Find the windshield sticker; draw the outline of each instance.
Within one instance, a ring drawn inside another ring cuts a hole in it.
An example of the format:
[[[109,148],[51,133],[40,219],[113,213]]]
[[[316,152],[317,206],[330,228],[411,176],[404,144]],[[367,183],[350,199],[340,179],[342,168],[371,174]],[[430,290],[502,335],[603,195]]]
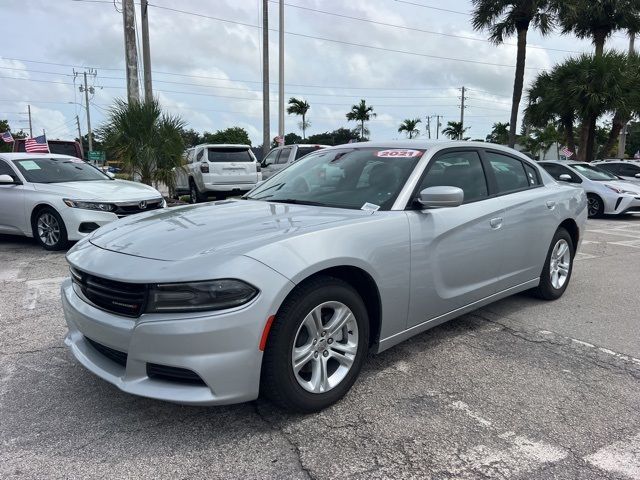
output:
[[[24,161],[19,161],[19,164],[26,170],[40,170],[41,168],[39,167],[35,161],[30,160],[26,160]]]
[[[380,206],[375,204],[370,203],[366,202],[361,208],[361,210],[368,211],[376,211],[380,209]]]
[[[403,158],[410,158],[417,157],[422,155],[423,151],[419,150],[403,149],[394,149],[392,150],[388,150],[378,151],[376,154],[377,157],[388,158],[396,158],[394,157]]]

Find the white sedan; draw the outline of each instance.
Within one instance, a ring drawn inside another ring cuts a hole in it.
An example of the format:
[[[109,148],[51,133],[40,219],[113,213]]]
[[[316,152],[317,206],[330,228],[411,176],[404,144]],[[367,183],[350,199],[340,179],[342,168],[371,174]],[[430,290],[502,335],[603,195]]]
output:
[[[77,241],[101,226],[125,216],[155,209],[164,208],[166,204],[161,194],[152,187],[138,183],[114,179],[80,159],[66,155],[21,153],[0,154],[0,233],[35,237],[41,246],[48,250],[63,250],[70,241]]]

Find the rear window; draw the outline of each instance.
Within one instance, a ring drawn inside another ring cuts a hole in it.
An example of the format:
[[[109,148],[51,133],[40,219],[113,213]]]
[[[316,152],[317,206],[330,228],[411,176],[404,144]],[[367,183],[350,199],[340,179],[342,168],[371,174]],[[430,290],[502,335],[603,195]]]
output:
[[[76,144],[71,142],[67,143],[60,143],[49,141],[49,147],[50,153],[67,155],[77,157],[79,153]]]
[[[303,156],[315,151],[321,148],[321,147],[316,146],[313,146],[309,147],[298,147],[295,158],[296,160],[302,157]]]
[[[230,162],[253,162],[254,160],[248,149],[244,148],[208,148],[208,161],[217,163]]]

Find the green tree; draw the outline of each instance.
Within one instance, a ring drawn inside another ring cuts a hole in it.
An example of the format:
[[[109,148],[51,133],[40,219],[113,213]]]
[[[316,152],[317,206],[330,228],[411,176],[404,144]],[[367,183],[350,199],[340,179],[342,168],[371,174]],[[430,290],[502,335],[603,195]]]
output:
[[[517,55],[510,121],[510,128],[508,146],[514,147],[516,139],[516,130],[519,107],[522,95],[526,60],[527,37],[528,31],[533,26],[544,36],[552,29],[555,19],[556,8],[553,1],[547,0],[472,0],[474,10],[472,16],[472,24],[475,30],[487,30],[491,33],[489,39],[496,45],[502,44],[507,37],[517,33]]]
[[[154,182],[164,182],[171,192],[176,184],[172,169],[179,166],[184,149],[184,144],[181,132],[185,122],[177,116],[173,116],[163,112],[157,99],[149,102],[134,102],[128,103],[118,98],[109,112],[106,123],[99,129],[98,136],[102,138],[107,150],[113,158],[120,159],[131,174],[139,177],[143,183],[150,185]]]
[[[302,120],[299,125],[302,131],[302,138],[305,139],[306,137],[306,129],[310,126],[310,122],[306,121],[306,115],[309,109],[310,109],[310,105],[307,101],[293,97],[291,97],[288,102],[287,113],[301,116]]]
[[[359,136],[359,132],[356,128],[352,130],[347,128],[342,127],[332,131],[312,135],[308,138],[306,143],[328,145],[339,145],[346,144],[352,141],[358,140]]]
[[[636,153],[640,152],[640,121],[633,121],[629,123],[628,130],[626,146],[626,152],[625,152],[628,157],[633,158]]]
[[[562,33],[567,34],[571,33],[582,39],[591,39],[595,47],[596,57],[601,57],[604,53],[604,46],[607,39],[617,30],[628,30],[636,33],[640,28],[640,3],[636,0],[599,0],[595,1],[575,0],[555,0],[558,10],[558,15]]]
[[[422,121],[419,117],[414,119],[405,119],[401,124],[398,129],[398,133],[406,132],[407,136],[411,139],[418,136],[420,132],[417,126]]]
[[[373,111],[373,107],[366,105],[366,101],[363,99],[361,99],[360,103],[352,106],[350,111],[346,115],[347,121],[353,121],[360,122],[360,139],[364,140],[368,132],[365,127],[365,123],[376,117],[378,115]]]
[[[453,140],[466,140],[469,138],[463,138],[465,133],[469,130],[469,127],[463,128],[462,122],[449,121],[447,124],[447,127],[442,130],[442,133],[448,137]]]
[[[504,145],[508,144],[509,136],[509,123],[496,122],[493,125],[491,133],[486,137],[486,142]]]
[[[223,144],[238,144],[251,146],[251,141],[248,133],[243,127],[232,127],[221,130],[219,130],[214,133],[204,132],[202,139],[202,143]]]
[[[181,135],[185,146],[185,148],[190,148],[202,143],[202,136],[198,132],[191,128],[187,130],[183,128],[181,131]]]
[[[0,120],[0,134],[9,131],[12,135],[14,139],[19,139],[27,137],[26,133],[21,129],[16,132],[12,131],[10,126],[8,120]],[[13,149],[13,143],[8,143],[0,140],[0,152],[11,152]]]

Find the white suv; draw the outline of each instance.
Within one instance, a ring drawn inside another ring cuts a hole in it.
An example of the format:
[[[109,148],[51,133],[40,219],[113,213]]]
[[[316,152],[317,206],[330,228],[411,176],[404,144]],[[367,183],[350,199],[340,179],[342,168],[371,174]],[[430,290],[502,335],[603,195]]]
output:
[[[263,160],[261,164],[263,176],[263,179],[266,179],[278,172],[303,156],[320,149],[327,148],[327,146],[314,144],[306,145],[293,144],[274,148],[267,155]]]
[[[251,190],[262,178],[261,169],[249,145],[229,144],[202,144],[187,150],[184,165],[176,170],[176,186],[175,191],[177,195],[190,194],[191,203],[206,201],[210,195],[218,199],[225,198],[230,195],[237,195]]]

